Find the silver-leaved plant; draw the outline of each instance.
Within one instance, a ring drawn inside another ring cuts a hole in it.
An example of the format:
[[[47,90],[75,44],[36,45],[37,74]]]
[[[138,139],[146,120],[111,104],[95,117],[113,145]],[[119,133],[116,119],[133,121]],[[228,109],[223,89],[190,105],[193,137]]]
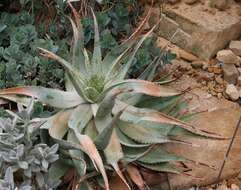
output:
[[[46,144],[42,143],[39,137],[40,131],[41,122],[37,119],[32,119],[31,115],[33,108],[33,102],[25,109],[22,105],[18,105],[19,113],[13,113],[12,111],[8,111],[11,117],[5,118],[0,118],[0,167],[4,175],[3,180],[0,180],[0,190],[13,190],[17,189],[25,190],[34,188],[35,186],[41,189],[52,189],[59,185],[59,181],[52,182],[48,175],[48,171],[52,163],[59,159],[59,155],[57,154],[58,148],[58,144],[55,144],[50,147]],[[17,183],[21,185],[16,186],[14,182],[14,173],[19,174],[23,180]],[[38,183],[31,183],[35,181]]]

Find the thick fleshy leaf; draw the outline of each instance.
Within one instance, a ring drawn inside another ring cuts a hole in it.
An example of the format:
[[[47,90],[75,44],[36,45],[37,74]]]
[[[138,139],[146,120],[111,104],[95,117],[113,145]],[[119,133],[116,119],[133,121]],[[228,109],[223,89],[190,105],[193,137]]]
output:
[[[155,122],[162,123],[170,124],[182,127],[182,128],[187,130],[195,134],[200,135],[206,137],[218,139],[222,139],[224,138],[220,136],[215,133],[210,132],[199,129],[192,125],[177,119],[173,117],[167,115],[160,112],[152,112],[154,113],[149,113],[143,116],[142,119],[142,120]]]
[[[68,75],[69,80],[71,81],[71,86],[74,87],[75,91],[87,102],[91,102],[92,104],[92,101],[85,95],[84,84],[82,84],[82,82],[76,77],[70,73],[67,73]]]
[[[107,97],[100,105],[95,118],[96,127],[99,133],[95,142],[97,144],[98,148],[102,150],[104,149],[104,153],[106,158],[107,163],[111,165],[119,176],[123,181],[129,189],[131,189],[130,188],[123,175],[119,167],[118,163],[123,157],[123,155],[122,148],[117,135],[114,128],[120,116],[123,112],[123,110],[121,110],[112,118],[111,112],[114,105],[115,95],[110,95],[112,96],[107,96]]]
[[[72,64],[55,54],[54,53],[42,48],[37,48],[40,50],[40,54],[45,57],[56,61],[62,65],[65,69],[69,78],[69,79],[74,87],[76,91],[83,99],[88,100],[88,99],[85,95],[83,90],[85,85],[84,84],[83,76],[79,75],[82,73],[76,71],[76,69]]]
[[[68,126],[70,126],[72,128],[78,129],[78,130],[82,135],[83,130],[87,125],[92,118],[93,116],[91,108],[89,104],[82,104],[80,105],[74,109],[70,117],[68,122]]]
[[[157,57],[149,64],[148,65],[145,69],[140,75],[138,78],[138,79],[150,81],[154,81],[153,80],[155,76],[156,71],[158,64],[159,60],[160,61],[159,57]]]
[[[168,152],[163,149],[159,146],[151,148],[134,148],[136,149],[125,147],[123,149],[124,153],[126,158],[132,160],[137,160],[144,163],[151,164],[155,164],[165,162],[181,161],[183,162],[188,161],[187,159],[183,158],[183,157],[168,153]]]
[[[69,1],[68,3],[74,16],[74,20],[70,19],[72,18],[69,19],[71,23],[73,32],[73,36],[72,49],[71,47],[72,53],[72,63],[83,75],[85,71],[85,66],[84,61],[85,63],[85,59],[83,51],[84,47],[84,37],[83,30],[81,22],[79,15],[75,9]]]
[[[113,108],[113,113],[117,113],[118,111],[119,110],[124,108],[122,107],[126,107],[126,109],[120,118],[126,121],[131,121],[135,123],[137,120],[132,120],[134,114],[135,118],[139,116],[139,120],[138,121],[147,121],[165,124],[169,124],[171,125],[178,126],[195,134],[206,137],[217,139],[226,139],[216,134],[215,133],[206,131],[199,129],[192,125],[175,118],[157,111],[149,109],[139,108],[129,105],[127,108],[125,103],[120,101],[116,101],[116,105],[114,109]]]
[[[102,59],[101,49],[100,42],[99,32],[98,25],[96,17],[92,8],[91,7],[92,16],[93,14],[94,24],[95,35],[94,38],[94,50],[92,59],[91,63],[94,65],[95,64],[100,64]]]
[[[145,183],[138,169],[133,165],[128,165],[126,169],[131,179],[137,186],[140,190],[145,190]]]
[[[49,176],[51,179],[52,180],[58,180],[65,175],[65,174],[69,169],[69,165],[65,164],[64,161],[60,160],[58,160],[52,164],[51,165],[48,172]]]
[[[139,49],[147,37],[149,37],[152,32],[153,32],[157,25],[156,25],[154,26],[153,26],[151,30],[144,35],[143,36],[138,42],[135,46],[133,51],[131,53],[128,59],[127,64],[126,62],[123,66],[123,68],[121,68],[120,73],[118,76],[119,81],[120,80],[123,80],[127,74],[128,71],[132,64],[135,57],[136,53]]]
[[[71,115],[73,110],[63,110],[65,111],[61,111],[56,114],[48,119],[46,123],[45,123],[40,127],[43,129],[49,129],[49,133],[52,138],[57,139],[61,139],[65,136],[68,131],[68,120]]]
[[[117,125],[122,132],[127,136],[132,139],[136,141],[136,142],[149,144],[156,143],[164,143],[171,142],[171,140],[166,136],[164,136],[158,133],[157,131],[147,127],[138,126],[138,124],[131,123],[123,121],[119,121],[117,124]]]
[[[32,99],[33,98],[29,97],[22,96],[11,94],[11,95],[9,94],[7,95],[0,95],[0,98],[3,98],[1,99],[0,100],[1,101],[0,105],[9,103],[8,101],[16,102],[17,103],[21,104],[25,106],[28,106]]]
[[[52,52],[43,48],[39,47],[40,55],[42,55],[42,56],[53,60],[58,62],[59,63],[65,68],[67,72],[72,74],[76,76],[76,77],[80,77],[74,66],[69,62]]]
[[[151,96],[160,97],[166,97],[175,96],[181,94],[178,91],[164,86],[158,85],[155,84],[155,83],[143,80],[133,79],[129,79],[124,81],[127,83],[123,84],[124,89],[125,88],[126,88],[131,91],[135,93],[139,93],[144,94]]]
[[[83,150],[90,158],[95,166],[99,171],[102,175],[105,183],[105,186],[106,190],[109,190],[109,184],[107,176],[102,159],[96,147],[93,142],[89,136],[80,134],[78,130],[75,128],[70,128],[73,129],[74,133],[80,144]]]
[[[72,19],[69,19],[71,23],[73,31],[73,45],[72,49],[73,53],[72,58],[72,63],[83,75],[84,73],[86,68],[85,67],[85,58],[83,52],[83,45],[81,45],[82,43],[83,38],[81,39],[80,35],[81,35],[77,27]]]
[[[120,169],[118,163],[124,156],[122,150],[122,148],[117,135],[115,131],[116,130],[114,130],[110,139],[110,141],[107,147],[104,151],[105,156],[108,164],[109,164],[113,167],[115,171],[128,188],[128,189],[132,190],[131,189]]]
[[[86,170],[87,168],[86,163],[84,159],[84,153],[82,151],[78,150],[69,150],[69,153],[72,158],[72,160],[79,175],[82,176],[86,174]],[[71,142],[77,144],[79,143],[78,140],[74,134],[74,132],[70,130],[68,133],[67,140],[69,142]]]
[[[109,92],[113,89],[118,88],[122,92],[130,92],[139,94],[143,94],[151,96],[160,97],[164,97],[175,96],[181,94],[181,93],[176,90],[163,86],[158,85],[152,82],[142,80],[134,79],[127,79],[129,80],[124,80],[118,83],[111,84],[110,86],[106,86],[105,90],[100,94],[100,99],[102,98]],[[130,102],[135,104],[139,102],[141,98],[137,98],[137,100],[133,100]],[[130,96],[126,97],[129,98]]]
[[[118,121],[120,116],[123,112],[121,111],[112,118],[110,123],[106,125],[102,131],[100,131],[100,132],[97,137],[96,136],[95,143],[96,145],[99,150],[104,150],[108,145],[110,141],[114,128],[114,125],[115,127],[117,121]]]
[[[138,164],[148,169],[153,170],[159,172],[167,172],[177,174],[179,174],[183,171],[175,166],[175,165],[167,163],[151,164],[146,164],[139,162],[138,163]]]
[[[83,52],[85,60],[85,62],[84,60],[85,66],[87,73],[85,74],[89,74],[88,71],[89,73],[90,65],[90,59],[87,51],[84,47]]]
[[[131,48],[136,42],[138,38],[150,16],[150,12],[151,14],[150,10],[147,15],[143,20],[139,26],[133,34],[125,41],[120,45],[117,45],[119,46],[113,48],[110,52],[108,52],[104,59],[102,65],[103,63],[103,68],[105,73],[107,73],[109,72],[111,67],[112,67],[114,62],[116,62],[116,59],[124,52],[126,52],[123,56],[127,53],[127,50]]]
[[[44,104],[46,104],[53,107],[60,108],[70,108],[78,105],[82,103],[84,103],[83,99],[77,94],[74,92],[67,92],[55,89],[51,89],[42,87],[32,86],[28,86],[24,87],[17,87],[6,89],[0,90],[0,96],[10,100],[19,100],[15,97],[11,95],[20,95],[29,96],[37,99]],[[26,101],[26,98],[25,100],[22,101]],[[7,96],[10,95],[9,97]]]
[[[127,49],[117,57],[115,58],[117,59],[113,60],[113,62],[108,71],[105,78],[105,81],[108,85],[108,83],[112,83],[116,78],[116,76],[118,76],[119,70],[122,66],[121,63],[123,60],[127,55],[131,47],[127,47],[129,48],[125,48]]]
[[[97,110],[96,108],[95,120],[96,126],[99,132],[101,132],[106,126],[110,124],[112,116],[112,110],[115,104],[115,100],[117,96],[121,93],[123,92],[119,90],[116,90],[106,95],[105,97],[97,107],[96,105]],[[120,112],[123,112],[121,109]],[[123,109],[124,111],[124,108]]]
[[[144,144],[138,143],[133,140],[127,136],[117,127],[118,128],[115,128],[117,134],[121,144],[128,147],[135,148],[143,147],[147,147],[150,145],[148,144]]]
[[[89,156],[97,170],[99,170],[103,177],[105,183],[106,189],[109,189],[109,185],[105,169],[103,163],[102,159],[97,149],[92,140],[89,136],[81,134],[82,130],[86,127],[90,120],[92,116],[91,107],[87,104],[85,105],[80,105],[80,107],[76,108],[72,115],[71,116],[69,123],[68,121],[69,128],[73,130],[74,134],[78,140],[84,152]]]
[[[69,110],[65,110],[61,111],[49,118],[44,119],[42,119],[46,121],[41,125],[41,129],[48,129],[49,133],[50,136],[59,144],[61,148],[69,150],[71,149],[82,150],[81,146],[78,144],[73,143],[62,140],[69,130],[68,127],[68,122],[69,118],[71,115],[73,110],[71,109]]]
[[[174,105],[176,105],[176,102],[180,101],[181,97],[180,95],[168,97],[155,97],[143,95],[139,101],[135,105],[136,107],[143,108],[147,108],[163,112],[164,113],[168,113],[167,110]],[[130,100],[129,102],[129,98],[127,101],[128,103],[131,102],[130,103],[132,102],[131,99],[135,100],[134,99],[136,98],[135,95],[130,98]]]
[[[98,135],[98,133],[94,120],[92,119],[85,128],[83,133],[86,135],[87,135],[93,140],[94,138],[95,140]]]

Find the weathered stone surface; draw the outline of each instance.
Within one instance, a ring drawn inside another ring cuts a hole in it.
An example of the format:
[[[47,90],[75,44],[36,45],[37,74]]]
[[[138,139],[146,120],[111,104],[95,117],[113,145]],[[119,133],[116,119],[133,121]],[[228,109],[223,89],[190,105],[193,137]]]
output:
[[[205,82],[212,81],[214,80],[214,75],[215,77],[214,73],[210,73],[202,71],[199,71],[198,73],[197,80],[198,82],[207,81]]]
[[[237,68],[237,69],[239,73],[240,76],[241,74],[241,68]]]
[[[241,27],[240,16],[235,12],[237,5],[235,3],[230,5],[230,9],[228,11],[217,11],[216,14],[212,15],[204,10],[207,9],[207,5],[202,3],[198,3],[193,6],[186,5],[185,2],[180,2],[177,7],[176,5],[167,5],[164,11],[167,17],[163,17],[160,26],[156,31],[159,35],[168,39],[172,39],[172,43],[173,42],[182,48],[204,59],[208,59],[214,56],[219,50],[223,49],[231,40],[236,39],[240,36],[241,31]],[[152,17],[150,22],[153,24],[158,21],[158,15]],[[173,39],[172,37],[175,32],[177,33]],[[175,8],[172,7],[176,6]]]
[[[240,190],[239,186],[235,185],[237,184],[232,184],[231,186],[231,190]]]
[[[195,69],[202,68],[203,64],[204,66],[204,61],[199,60],[197,61],[193,61],[191,64],[191,66]]]
[[[213,7],[214,7],[222,11],[224,11],[226,8],[227,10],[228,2],[227,0],[210,0],[210,6]]]
[[[198,2],[200,0],[184,0],[185,3],[191,5]]]
[[[236,84],[238,76],[239,76],[238,71],[234,65],[232,64],[223,64],[222,69],[223,67],[223,72],[224,80],[231,84]]]
[[[215,77],[215,80],[218,84],[223,85],[224,83],[224,82],[223,78],[219,75]]]
[[[239,56],[241,56],[241,41],[231,41],[229,47],[233,52],[235,54]]]
[[[241,76],[239,76],[237,81],[237,85],[240,86],[241,86]]]
[[[229,84],[229,86],[228,84],[225,92],[229,97],[231,100],[235,101],[239,99],[239,93],[237,89],[233,84]]]
[[[193,100],[189,102],[189,109],[191,110],[195,110],[195,112],[200,112],[204,110],[208,110],[210,112],[214,110],[220,109],[224,109],[238,106],[236,103],[229,101],[225,99],[219,100],[216,98],[212,96],[206,91],[200,88],[200,82],[193,78],[189,76],[185,75],[183,75],[180,79],[175,82],[170,84],[172,88],[182,91],[186,89],[193,89],[191,92],[186,94],[184,98],[189,99]],[[215,80],[214,78],[211,80]]]
[[[186,187],[190,187],[195,185],[200,186],[215,183],[226,152],[229,144],[231,140],[198,139],[194,138],[190,141],[200,146],[201,147],[195,148],[189,147],[185,147],[181,145],[167,145],[167,149],[172,152],[181,155],[190,159],[210,165],[215,166],[215,170],[207,167],[194,164],[187,164],[192,170],[187,173],[197,178],[192,177],[188,177],[184,175],[169,175],[170,182],[173,189],[183,189]],[[200,127],[200,129],[211,131],[221,134],[225,137],[231,137],[237,124],[241,111],[241,107],[234,109],[236,108],[221,109],[206,113],[200,114],[195,118],[194,117],[192,121],[194,125]],[[222,178],[227,178],[232,176],[236,174],[240,171],[241,165],[241,161],[240,159],[241,155],[240,151],[241,145],[241,130],[239,130],[235,140],[229,156],[227,160],[222,174]],[[168,189],[168,187],[163,187],[163,189]]]
[[[174,4],[179,2],[181,0],[167,0],[168,3]]]
[[[220,50],[222,51],[218,51],[217,55],[217,59],[221,62],[225,63],[226,64],[235,64],[239,63],[239,61],[238,56],[237,56],[230,50]]]
[[[225,185],[223,184],[216,189],[218,190],[231,190]]]
[[[238,58],[239,62],[235,64],[237,67],[241,67],[241,57],[238,56]]]
[[[176,54],[178,58],[181,58],[190,62],[199,60],[200,59],[196,56],[180,48],[172,43],[171,43],[167,40],[165,38],[159,37],[158,38],[156,43],[158,47],[162,48],[166,47],[165,48],[171,52]],[[167,48],[166,45],[168,44],[169,44]]]

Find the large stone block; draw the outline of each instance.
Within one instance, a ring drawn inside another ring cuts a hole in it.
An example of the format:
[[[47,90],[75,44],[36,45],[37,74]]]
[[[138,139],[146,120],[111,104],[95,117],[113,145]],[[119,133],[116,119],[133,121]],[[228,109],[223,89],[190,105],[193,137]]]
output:
[[[160,27],[156,31],[159,35],[168,39],[172,38],[172,42],[176,44],[182,48],[204,59],[208,59],[214,56],[221,49],[225,48],[231,40],[239,38],[241,35],[241,24],[240,20],[241,18],[237,13],[236,9],[239,5],[235,3],[231,4],[229,9],[226,11],[219,11],[213,8],[213,10],[205,4],[199,3],[192,6],[188,5],[183,2],[181,2],[176,5],[166,5],[164,12],[165,16],[161,19]],[[158,7],[152,12],[156,15],[152,17],[151,22],[153,23],[157,21]],[[216,11],[215,14],[211,14],[209,10]],[[160,16],[160,10],[159,12],[159,18]],[[173,36],[176,32],[176,34],[173,38]]]

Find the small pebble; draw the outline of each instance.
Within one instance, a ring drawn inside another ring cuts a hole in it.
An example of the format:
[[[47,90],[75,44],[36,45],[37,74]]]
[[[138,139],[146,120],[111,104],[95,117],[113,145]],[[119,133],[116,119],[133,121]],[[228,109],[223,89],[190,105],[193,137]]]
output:
[[[230,85],[227,85],[226,91],[225,91],[227,95],[228,95],[231,100],[235,101],[239,99],[239,93],[237,89],[233,84],[228,84]]]
[[[232,184],[231,187],[232,190],[240,190],[240,189],[236,184]]]

